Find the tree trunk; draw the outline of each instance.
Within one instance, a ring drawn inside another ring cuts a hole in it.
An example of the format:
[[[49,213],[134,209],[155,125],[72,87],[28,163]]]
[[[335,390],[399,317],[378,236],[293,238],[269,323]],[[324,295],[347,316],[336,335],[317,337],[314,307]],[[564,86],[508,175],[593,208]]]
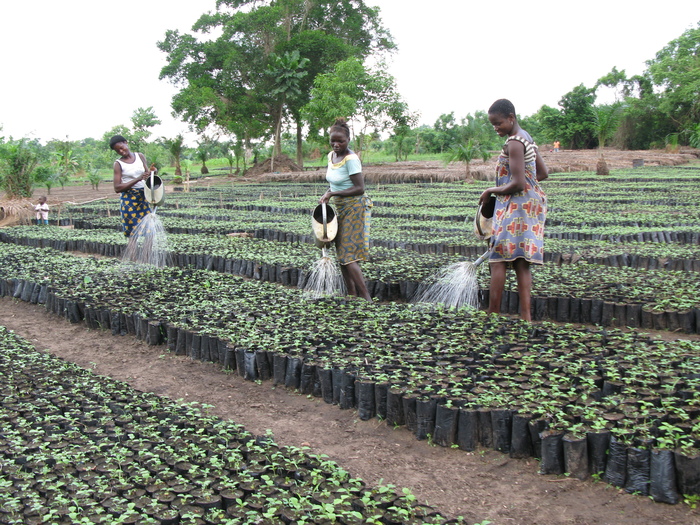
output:
[[[296,124],[297,124],[296,135],[296,151],[297,163],[299,167],[303,168],[303,160],[302,137],[302,125],[301,121],[297,119]]]
[[[274,173],[274,161],[275,157],[281,154],[281,128],[282,116],[284,104],[284,97],[283,100],[279,107],[279,111],[277,117],[277,122],[271,160],[270,171]]]
[[[596,170],[596,174],[605,176],[609,175],[609,169],[602,153],[597,162]]]

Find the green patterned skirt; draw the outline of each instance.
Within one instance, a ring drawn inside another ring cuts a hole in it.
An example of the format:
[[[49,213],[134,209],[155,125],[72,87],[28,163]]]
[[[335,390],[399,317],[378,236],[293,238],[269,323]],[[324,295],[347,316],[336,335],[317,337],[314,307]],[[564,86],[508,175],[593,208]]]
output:
[[[130,237],[134,229],[138,224],[142,218],[146,216],[151,211],[148,202],[146,201],[143,189],[132,189],[121,193],[120,203],[120,207],[122,223],[122,229],[125,236]]]
[[[360,196],[344,197],[333,197],[333,205],[335,206],[338,219],[338,233],[335,240],[336,250],[338,261],[343,265],[367,260],[369,256],[370,224],[372,201],[368,196],[364,194]]]

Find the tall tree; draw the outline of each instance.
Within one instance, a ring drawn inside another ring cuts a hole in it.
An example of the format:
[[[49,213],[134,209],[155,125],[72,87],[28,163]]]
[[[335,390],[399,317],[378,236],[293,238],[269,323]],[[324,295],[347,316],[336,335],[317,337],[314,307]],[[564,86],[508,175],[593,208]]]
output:
[[[675,39],[658,52],[653,60],[647,61],[648,71],[651,79],[661,92],[660,109],[668,115],[676,123],[679,132],[691,129],[700,119],[700,22],[697,27],[686,30],[679,38]]]
[[[39,145],[34,142],[30,142],[25,139],[17,141],[11,141],[5,144],[0,147],[0,186],[5,192],[8,199],[29,198],[32,194],[32,174],[40,159],[38,149]]]
[[[297,49],[301,59],[308,58],[310,62],[304,82],[298,86],[305,93],[305,82],[311,83],[321,71],[326,71],[336,62],[351,56],[363,57],[394,48],[391,36],[382,26],[377,9],[369,7],[361,0],[217,0],[216,11],[202,15],[193,27],[194,34],[181,34],[177,31],[168,31],[158,47],[167,54],[167,64],[161,71],[160,77],[171,81],[181,89],[172,100],[173,111],[198,130],[214,125],[235,136],[249,149],[255,140],[267,140],[273,135],[279,122],[279,93],[274,81],[265,73],[276,58]],[[287,107],[297,124],[298,150],[300,146],[301,119],[299,110],[306,101],[301,97]]]
[[[456,144],[451,147],[448,153],[448,163],[455,162],[466,162],[465,182],[474,182],[471,172],[470,167],[471,162],[480,158],[484,161],[488,160],[492,155],[488,148],[479,142],[478,139],[470,137],[464,144]]]
[[[669,134],[676,132],[677,128],[669,117],[660,109],[662,94],[655,92],[653,82],[648,71],[628,78],[624,71],[619,71],[614,67],[611,72],[600,78],[595,87],[606,86],[614,89],[616,94],[616,101],[624,105],[621,109],[613,140],[617,146],[626,149],[646,149],[652,146],[661,145]]]
[[[195,154],[198,159],[203,163],[200,170],[201,174],[205,175],[209,173],[209,169],[206,165],[206,161],[210,159],[215,149],[215,144],[213,140],[205,135],[203,135],[201,140],[198,142],[198,146]]]
[[[63,189],[66,182],[68,182],[70,175],[77,173],[80,169],[78,157],[74,152],[72,143],[67,137],[65,141],[57,140],[52,141],[47,145],[54,148],[52,164],[54,167],[56,175],[56,179]]]
[[[493,128],[488,118],[488,114],[483,111],[477,111],[473,116],[469,114],[461,120],[461,125],[456,129],[459,139],[459,143],[463,144],[471,140],[474,144],[478,144],[482,146],[486,149],[496,149],[500,147],[502,142],[496,133],[493,132]]]
[[[591,148],[595,147],[597,142],[595,127],[596,118],[594,108],[595,96],[595,88],[586,88],[582,83],[564,96],[559,102],[561,109],[561,141],[568,144],[570,149]]]
[[[296,140],[297,162],[299,166],[303,166],[303,153],[302,149],[304,124],[301,109],[308,103],[315,78],[320,74],[327,72],[337,63],[349,57],[352,51],[340,37],[317,30],[303,30],[278,46],[278,53],[297,50],[301,57],[309,60],[304,67],[308,74],[299,79],[300,95],[287,101],[287,107],[294,121],[296,128]]]
[[[359,59],[352,57],[337,64],[333,71],[317,76],[311,94],[311,101],[304,107],[303,112],[309,122],[310,136],[318,138],[318,130],[323,130],[324,142],[327,135],[327,129],[337,117],[349,118],[354,123],[355,147],[358,152],[363,151],[362,137],[366,135],[368,130],[384,131],[412,124],[416,115],[412,115],[396,90],[394,79],[381,64],[376,70],[368,70]]]
[[[153,132],[149,129],[157,125],[161,124],[161,120],[158,119],[154,111],[152,106],[147,108],[137,108],[132,115],[131,119],[133,130],[129,139],[133,147],[134,151],[143,151],[146,142]]]
[[[171,139],[164,138],[162,140],[169,152],[173,160],[172,159],[175,169],[175,176],[182,177],[181,160],[181,156],[183,151],[183,147],[184,139],[182,134],[178,134],[175,138]]]
[[[441,153],[459,142],[459,131],[454,112],[440,115],[434,124],[433,128],[437,134],[436,141],[439,145],[439,152]]]
[[[277,97],[277,103],[275,109],[275,117],[276,121],[271,169],[274,172],[274,158],[281,154],[281,144],[280,137],[286,102],[301,98],[302,93],[300,86],[301,80],[309,73],[304,70],[310,59],[300,57],[298,49],[291,52],[287,51],[281,56],[274,54],[270,57],[272,61],[268,68],[267,73],[271,77],[273,86],[272,93],[273,97]]]
[[[605,142],[613,136],[619,124],[622,113],[623,107],[620,102],[616,102],[608,105],[600,105],[595,108],[595,129],[598,141],[598,145],[599,149],[605,148]]]

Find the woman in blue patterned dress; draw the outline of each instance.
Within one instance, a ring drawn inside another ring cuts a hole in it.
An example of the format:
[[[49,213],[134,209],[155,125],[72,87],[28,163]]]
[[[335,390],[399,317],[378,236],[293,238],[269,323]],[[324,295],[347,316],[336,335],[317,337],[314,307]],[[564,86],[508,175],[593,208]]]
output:
[[[335,241],[337,255],[348,293],[372,301],[368,290],[359,263],[366,260],[369,255],[369,233],[372,202],[366,194],[360,158],[348,146],[350,139],[350,131],[345,119],[337,119],[330,129],[330,143],[332,150],[328,155],[328,165],[326,178],[331,188],[320,198],[319,203],[327,203],[332,197],[338,220],[338,231]]]
[[[110,141],[110,148],[122,157],[115,161],[113,181],[115,192],[121,193],[120,204],[120,209],[122,220],[122,229],[126,238],[130,237],[135,228],[144,216],[151,211],[144,194],[144,181],[150,174],[144,154],[138,153],[131,153],[127,141],[122,135],[114,135]],[[155,165],[151,165],[150,171],[156,170]]]
[[[497,197],[493,220],[493,235],[490,240],[491,252],[489,258],[491,276],[488,313],[499,313],[504,288],[507,267],[511,265],[515,269],[518,288],[521,318],[531,321],[531,264],[543,264],[543,243],[547,201],[539,183],[548,177],[547,169],[530,135],[519,127],[513,104],[505,99],[499,99],[489,108],[488,117],[498,135],[507,138],[497,163],[496,185],[484,191],[479,199],[483,205],[493,196]]]

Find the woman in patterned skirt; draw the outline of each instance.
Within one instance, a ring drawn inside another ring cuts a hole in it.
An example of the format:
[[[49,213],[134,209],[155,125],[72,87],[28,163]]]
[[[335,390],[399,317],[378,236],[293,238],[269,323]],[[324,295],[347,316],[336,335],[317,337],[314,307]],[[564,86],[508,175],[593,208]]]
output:
[[[120,208],[122,220],[122,227],[125,237],[130,237],[135,228],[143,217],[151,211],[144,194],[144,180],[150,175],[150,171],[156,170],[155,165],[151,165],[150,170],[146,169],[147,164],[145,156],[140,153],[131,153],[127,141],[122,135],[116,135],[111,138],[109,147],[122,157],[114,162],[114,173],[113,182],[115,192],[121,193],[121,204]]]
[[[493,235],[490,240],[491,252],[489,258],[491,276],[488,313],[499,313],[504,288],[507,267],[511,265],[515,269],[518,288],[521,318],[531,321],[531,264],[543,264],[543,244],[546,213],[546,196],[538,183],[548,177],[547,169],[534,141],[518,124],[513,104],[505,99],[499,99],[489,108],[488,117],[498,135],[507,138],[498,160],[495,186],[483,191],[479,202],[485,205],[493,196],[497,197],[493,221]]]
[[[337,119],[330,129],[330,143],[333,151],[328,153],[328,165],[326,178],[331,187],[320,199],[319,203],[327,203],[332,197],[338,220],[338,232],[335,240],[337,256],[341,266],[341,271],[349,294],[358,296],[371,301],[359,263],[366,260],[369,255],[369,233],[372,202],[366,194],[360,159],[348,146],[350,139],[350,131],[345,119]]]

